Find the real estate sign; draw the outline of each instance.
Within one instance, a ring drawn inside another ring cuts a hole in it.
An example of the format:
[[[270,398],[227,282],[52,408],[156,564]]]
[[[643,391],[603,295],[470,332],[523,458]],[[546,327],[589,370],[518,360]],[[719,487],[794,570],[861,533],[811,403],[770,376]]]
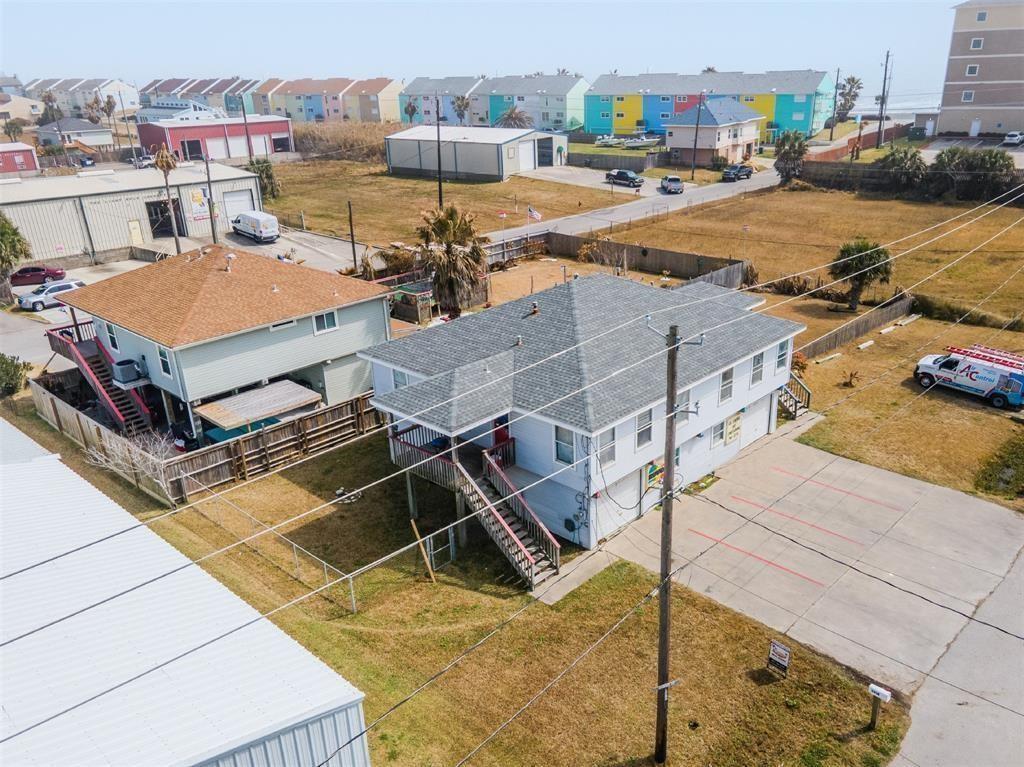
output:
[[[783,676],[787,676],[791,657],[791,653],[788,647],[775,640],[771,640],[767,664],[767,668],[780,672]]]
[[[742,424],[742,414],[739,411],[726,419],[725,424],[725,436],[724,440],[725,444],[729,444],[736,440],[740,437]]]

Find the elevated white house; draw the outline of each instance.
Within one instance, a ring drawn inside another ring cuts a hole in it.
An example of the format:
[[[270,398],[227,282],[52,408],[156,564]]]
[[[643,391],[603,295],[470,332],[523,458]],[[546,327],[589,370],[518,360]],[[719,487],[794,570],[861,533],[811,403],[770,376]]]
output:
[[[748,311],[762,302],[757,297],[698,282],[670,292],[608,275],[593,275],[360,352],[373,365],[374,405],[391,417],[391,454],[396,465],[409,466],[438,455],[413,471],[462,495],[526,582],[534,585],[559,568],[559,537],[589,549],[659,503],[660,479],[664,466],[665,380],[664,331],[677,323],[681,337],[695,339],[680,348],[678,370],[677,448],[669,460],[684,485],[715,470],[746,446],[774,430],[779,399],[796,411],[790,369],[793,337],[804,328],[795,322]],[[498,502],[523,487],[522,495]]]

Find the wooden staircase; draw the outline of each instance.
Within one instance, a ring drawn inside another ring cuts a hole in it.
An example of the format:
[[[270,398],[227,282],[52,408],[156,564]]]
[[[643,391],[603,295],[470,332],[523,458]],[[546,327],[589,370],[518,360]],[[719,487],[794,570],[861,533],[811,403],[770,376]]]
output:
[[[558,572],[558,566],[547,554],[543,546],[530,533],[526,526],[509,505],[507,501],[503,501],[503,496],[486,480],[478,484],[480,489],[501,518],[525,549],[534,559],[533,577],[530,583],[531,590]]]
[[[101,354],[97,353],[90,356],[83,356],[84,361],[94,375],[89,379],[95,389],[96,382],[102,387],[103,391],[116,408],[123,421],[124,430],[129,433],[145,430],[149,425],[134,401],[125,390],[113,385],[112,380],[112,374],[109,367]]]
[[[791,418],[797,418],[801,413],[810,409],[811,397],[811,392],[804,382],[795,375],[792,375],[788,383],[779,390],[779,403]]]

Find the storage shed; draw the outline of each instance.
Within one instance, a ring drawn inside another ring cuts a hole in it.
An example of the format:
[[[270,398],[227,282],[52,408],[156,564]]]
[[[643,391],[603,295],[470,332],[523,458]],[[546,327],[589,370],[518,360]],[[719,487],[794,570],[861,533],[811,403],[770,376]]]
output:
[[[163,174],[158,169],[85,171],[73,176],[3,179],[0,183],[0,208],[20,230],[31,246],[32,259],[72,266],[89,263],[93,260],[113,260],[126,257],[133,246],[173,253],[173,246],[154,241],[172,236]],[[181,163],[170,175],[169,180],[179,235],[206,238],[210,236],[210,211],[206,194],[207,186],[205,169],[202,164]],[[231,231],[230,219],[239,213],[262,209],[258,178],[250,172],[218,164],[211,164],[210,168],[218,232]]]
[[[440,126],[441,171],[444,178],[486,181],[503,181],[512,175],[532,170],[538,167],[566,164],[569,140],[564,135],[527,129],[449,126]],[[389,172],[399,175],[437,176],[438,126],[421,125],[387,136],[385,140]]]
[[[0,479],[5,501],[0,512],[0,560],[5,578],[0,584],[0,670],[4,701],[0,727],[0,763],[7,765],[197,765],[203,767],[316,765],[353,738],[331,764],[347,767],[369,767],[361,692],[212,577],[147,528],[138,528],[134,517],[7,422],[0,419]],[[24,568],[68,551],[76,552],[31,569]],[[121,592],[142,583],[147,584],[127,594]],[[120,593],[96,608],[90,605]],[[173,576],[152,580],[177,568]],[[101,544],[78,548],[105,537]]]

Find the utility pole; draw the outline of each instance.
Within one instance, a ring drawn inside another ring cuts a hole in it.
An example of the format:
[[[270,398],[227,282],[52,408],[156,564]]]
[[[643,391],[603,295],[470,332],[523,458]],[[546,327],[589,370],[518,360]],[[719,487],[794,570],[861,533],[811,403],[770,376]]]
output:
[[[890,51],[887,49],[885,60],[883,78],[883,86],[880,100],[879,123],[876,135],[876,149],[881,147],[885,128],[885,123],[884,125],[886,104],[888,96],[888,83],[889,71]]]
[[[837,103],[839,86],[840,70],[837,66],[833,100],[833,108],[830,132],[830,143],[834,138],[834,131],[837,115]]]
[[[677,325],[672,325],[666,337],[668,350],[665,434],[665,447],[663,461],[662,494],[661,544],[659,604],[658,673],[656,727],[654,759],[657,765],[664,765],[667,759],[668,713],[669,670],[671,607],[672,531],[673,497],[675,476],[674,469],[677,386],[677,362],[680,343]]]
[[[438,96],[436,92],[435,95],[436,142],[437,164],[438,209],[443,211],[444,205],[443,200],[442,177],[441,138],[441,132],[440,127],[441,116]]]
[[[354,270],[358,273],[359,267],[356,251],[356,245],[354,233],[353,212],[351,201],[348,201],[348,215],[350,239]]]
[[[695,132],[692,150],[691,163],[691,181],[695,180],[696,157],[697,147],[702,110],[705,92],[702,90],[698,97],[698,102],[696,123]]]
[[[241,102],[241,108],[243,120],[244,130],[246,136],[248,159],[251,164],[253,161],[253,155],[252,144],[247,119],[247,111],[245,105],[244,97]]]
[[[118,97],[120,104],[122,113],[122,117],[128,136],[133,159],[133,163],[137,161],[137,157],[135,149],[134,141],[132,137],[130,128],[124,106],[123,97],[120,89],[118,92]]]
[[[207,202],[209,210],[212,240],[214,244],[218,244],[218,237],[216,223],[216,216],[215,205],[210,172],[210,166],[208,152],[204,152],[204,158],[206,174],[207,188]]]

